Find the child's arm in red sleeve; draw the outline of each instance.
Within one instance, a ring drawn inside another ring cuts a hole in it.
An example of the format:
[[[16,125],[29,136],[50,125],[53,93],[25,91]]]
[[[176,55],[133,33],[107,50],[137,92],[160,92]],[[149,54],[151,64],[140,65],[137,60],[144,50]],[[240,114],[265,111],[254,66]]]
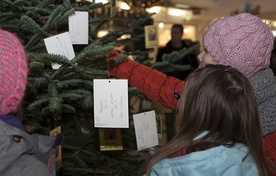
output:
[[[168,77],[164,74],[160,72],[142,64],[138,64],[138,63],[132,60],[128,59],[128,60],[119,64],[114,67],[109,69],[110,76],[114,76],[119,79],[127,79],[130,86],[138,88],[140,93],[144,94],[147,97],[153,101],[159,102],[165,106],[172,109],[176,109],[177,102],[174,93],[181,95],[182,90],[185,82],[180,80],[173,77]],[[107,59],[115,58],[121,56],[120,54],[116,53]]]

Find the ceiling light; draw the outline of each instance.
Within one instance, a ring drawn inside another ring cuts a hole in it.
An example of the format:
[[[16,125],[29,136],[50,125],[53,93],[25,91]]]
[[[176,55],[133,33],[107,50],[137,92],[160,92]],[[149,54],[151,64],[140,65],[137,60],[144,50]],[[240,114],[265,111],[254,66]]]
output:
[[[96,0],[93,2],[97,3],[101,3],[105,4],[109,2],[108,0]]]
[[[121,1],[117,1],[117,5],[116,3],[117,7],[118,7],[124,10],[130,10],[131,9],[129,5],[125,2]]]
[[[273,27],[276,27],[276,21],[273,21],[272,24]]]
[[[161,30],[164,26],[164,23],[162,22],[160,23],[158,24],[160,25],[158,25]]]
[[[160,12],[163,7],[159,6],[154,6],[150,8],[146,8],[146,11],[150,13],[156,13],[156,14]]]
[[[168,8],[168,14],[172,16],[184,16],[188,15],[188,11],[187,10],[183,10],[174,8]]]
[[[272,30],[272,33],[275,38],[276,36],[276,31],[274,30]]]

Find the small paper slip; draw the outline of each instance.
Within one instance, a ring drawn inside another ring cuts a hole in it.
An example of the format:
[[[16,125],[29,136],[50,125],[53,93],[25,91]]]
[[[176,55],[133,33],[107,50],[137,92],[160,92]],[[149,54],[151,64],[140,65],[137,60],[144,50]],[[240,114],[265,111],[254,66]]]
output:
[[[48,53],[54,54],[58,54],[66,56],[69,60],[73,59],[75,56],[75,55],[71,41],[70,36],[68,32],[66,32],[44,39],[44,40],[46,47]]]
[[[65,32],[45,39],[44,40],[46,47],[48,53],[53,54],[57,54],[62,55],[66,57],[70,60],[74,58],[75,56],[74,50],[72,45],[70,37],[69,32]],[[53,69],[56,69],[60,67],[59,65],[53,65]]]
[[[158,33],[158,27],[153,25],[148,25],[150,26],[144,26],[145,36],[145,47],[148,48],[152,48],[157,47],[159,46]]]
[[[109,0],[110,4],[110,12],[109,13],[110,17],[114,17],[117,13],[117,8],[116,3],[117,5],[117,0]]]
[[[62,149],[61,145],[60,145],[56,147],[56,154],[55,152],[56,156],[56,171],[60,169],[62,165]],[[55,136],[60,133],[61,133],[61,126],[59,126],[54,129],[50,131],[50,136]]]
[[[73,44],[88,44],[88,40],[89,34],[88,30],[89,28],[88,24],[89,24],[88,18],[89,16],[88,12],[86,12],[76,11],[74,14],[69,16],[69,31],[72,43]]]
[[[125,79],[116,80],[118,79],[93,79],[94,87],[93,91],[94,99],[94,121],[95,127],[104,128],[129,128],[128,95],[128,81]]]
[[[133,115],[134,124],[136,137],[137,146],[137,150],[139,151],[145,149],[159,145],[158,138],[156,123],[155,111],[147,111],[149,112],[145,112]]]

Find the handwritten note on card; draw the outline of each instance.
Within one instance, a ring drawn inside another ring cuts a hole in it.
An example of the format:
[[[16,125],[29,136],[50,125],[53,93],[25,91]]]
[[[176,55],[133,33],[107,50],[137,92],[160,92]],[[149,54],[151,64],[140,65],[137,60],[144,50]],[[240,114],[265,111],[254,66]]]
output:
[[[104,128],[129,128],[128,95],[128,84],[127,80],[121,79],[120,80],[114,79],[94,79],[94,94],[93,92],[94,98],[94,121],[95,127]]]
[[[89,31],[88,33],[89,25],[88,27],[89,22],[88,18],[89,16],[88,12],[86,12],[76,11],[74,14],[69,16],[69,31],[72,43],[73,44],[88,44],[88,37]]]
[[[157,129],[156,124],[155,111],[147,111],[149,112],[145,112],[133,115],[134,124],[136,137],[137,147],[137,151],[141,150],[156,146],[157,145],[159,144],[158,139]]]
[[[62,55],[66,57],[70,60],[74,58],[75,56],[74,50],[72,44],[69,33],[67,32],[66,32],[44,39],[44,40],[46,47],[48,53],[53,54],[57,54]],[[56,64],[57,65],[53,65],[53,69],[57,69],[61,66]]]
[[[75,57],[75,55],[72,44],[69,33],[67,32],[66,32],[44,39],[44,40],[46,47],[48,53],[54,54],[58,54],[66,56],[69,59],[71,59]]]

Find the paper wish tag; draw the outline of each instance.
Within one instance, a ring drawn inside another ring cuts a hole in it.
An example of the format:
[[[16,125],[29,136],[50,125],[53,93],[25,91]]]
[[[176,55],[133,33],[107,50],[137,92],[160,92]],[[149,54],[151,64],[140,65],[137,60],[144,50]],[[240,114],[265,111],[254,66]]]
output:
[[[56,171],[57,171],[61,168],[62,164],[62,146],[60,145],[56,147],[56,154],[55,152],[56,156]],[[59,126],[54,129],[50,131],[50,136],[56,136],[56,135],[61,133],[61,126]]]
[[[57,54],[62,55],[66,57],[70,60],[74,58],[75,56],[75,55],[71,40],[69,33],[70,32],[66,32],[54,36],[48,37],[50,38],[45,38],[44,40],[46,47],[48,53],[53,54]],[[52,65],[53,69],[57,69],[61,66],[56,64],[57,65]]]
[[[161,140],[162,136],[163,127],[162,118],[162,114],[158,113],[156,113],[156,124],[157,128],[158,138],[160,138]]]
[[[155,111],[147,111],[149,112],[145,112],[133,115],[134,124],[136,139],[137,145],[137,149],[138,151],[159,145],[158,138],[156,123]]]
[[[110,151],[123,150],[122,140],[121,133],[121,129],[117,128],[100,128],[99,131],[100,149],[102,151]]]
[[[93,91],[94,99],[94,121],[95,127],[102,128],[129,128],[129,123],[128,100],[128,84],[127,80],[123,79],[118,80],[116,79],[93,79],[94,87]]]
[[[88,12],[86,12],[76,11],[75,13],[69,16],[69,31],[72,43],[73,44],[88,44],[88,38],[89,34],[88,30],[89,28],[88,23],[89,25],[88,16],[89,18]]]
[[[152,48],[157,47],[159,46],[158,33],[158,27],[154,25],[150,25],[148,26],[144,26],[145,36],[145,47],[148,48]]]
[[[117,0],[109,0],[110,4],[110,10],[109,15],[110,17],[114,17],[117,13],[117,8],[116,3],[117,5]]]

